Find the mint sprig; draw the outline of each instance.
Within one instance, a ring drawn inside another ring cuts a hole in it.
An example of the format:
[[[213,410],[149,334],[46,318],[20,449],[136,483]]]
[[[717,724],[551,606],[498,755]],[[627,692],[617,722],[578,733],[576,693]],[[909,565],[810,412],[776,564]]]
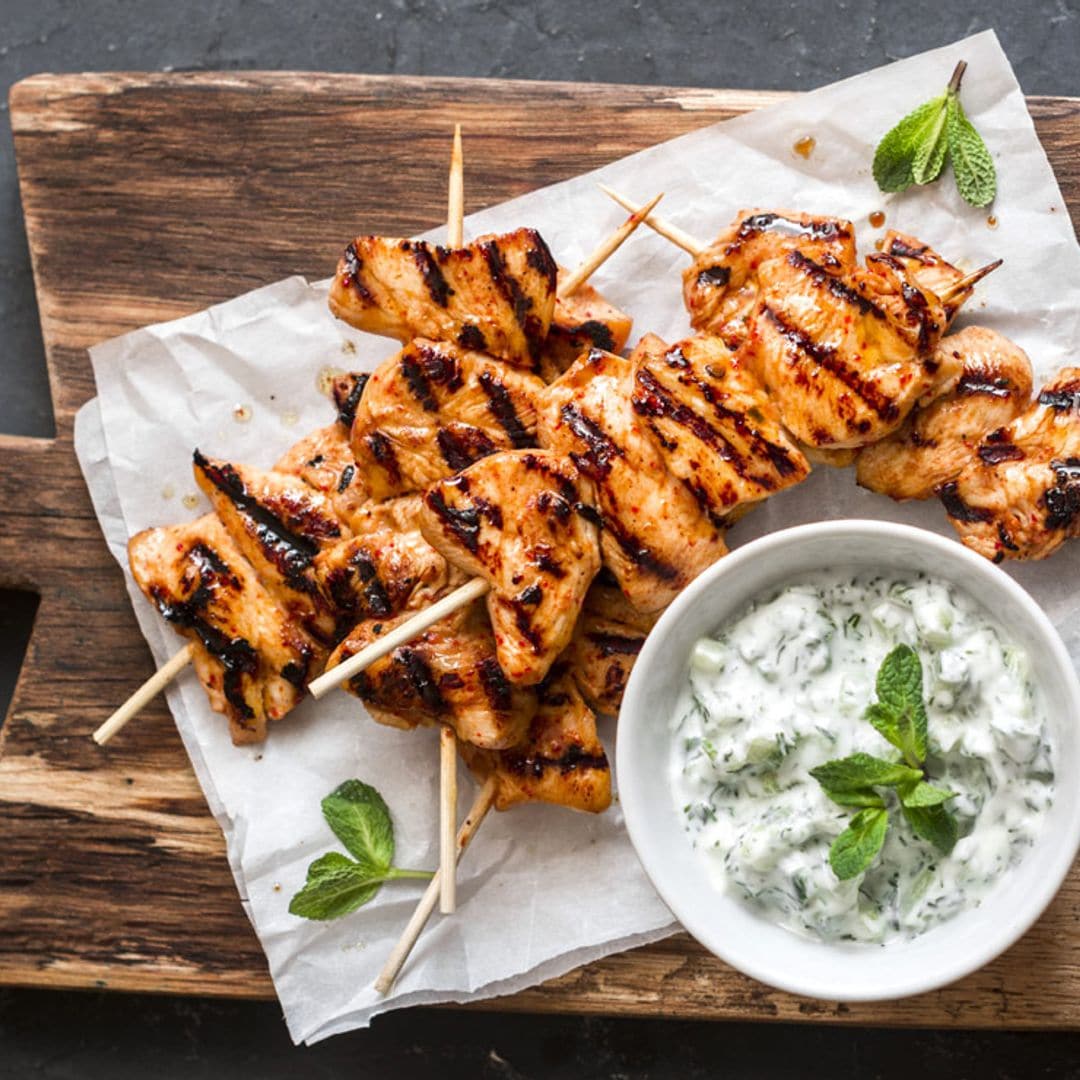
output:
[[[829,798],[840,806],[861,808],[830,848],[829,862],[840,881],[850,879],[867,870],[883,847],[889,823],[889,812],[880,788],[895,790],[901,812],[916,835],[948,854],[958,839],[958,824],[944,804],[957,794],[926,782],[923,764],[927,754],[927,719],[923,693],[922,666],[916,651],[906,645],[899,645],[886,656],[876,676],[877,701],[866,708],[865,717],[877,731],[903,754],[904,761],[894,762],[860,752],[809,770]]]
[[[873,162],[873,175],[881,191],[891,193],[904,191],[911,186],[929,184],[940,176],[947,161],[952,165],[959,192],[966,202],[977,208],[989,206],[996,194],[996,172],[992,158],[983,140],[964,112],[958,93],[967,62],[960,61],[944,93],[915,108],[884,135],[876,149]]]
[[[309,865],[306,884],[292,898],[289,908],[291,914],[314,920],[331,920],[350,913],[372,900],[386,881],[404,879],[431,879],[432,871],[400,869],[392,865],[395,847],[392,821],[388,807],[376,789],[358,780],[347,780],[321,801],[323,816],[333,832],[353,857],[337,852],[328,852]]]

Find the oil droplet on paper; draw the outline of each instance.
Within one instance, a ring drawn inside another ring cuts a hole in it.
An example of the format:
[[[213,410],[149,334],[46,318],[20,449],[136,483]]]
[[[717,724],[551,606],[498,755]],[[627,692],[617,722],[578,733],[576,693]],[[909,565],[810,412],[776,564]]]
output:
[[[290,410],[281,415],[281,421],[284,426],[291,427],[296,425],[299,420],[299,414]]]
[[[351,340],[347,339],[342,342],[342,352],[347,355],[355,355],[357,351],[356,343]]]
[[[233,417],[239,423],[246,423],[250,421],[252,417],[252,410],[249,404],[236,404],[233,409]]]
[[[332,395],[335,378],[346,373],[343,369],[327,366],[321,369],[318,374],[316,380],[316,387],[319,393],[328,397]]]
[[[167,484],[162,488],[161,497],[166,500],[172,499],[175,494],[175,489],[173,485]]]
[[[805,159],[809,159],[813,152],[816,146],[816,140],[811,136],[807,135],[800,138],[793,143],[792,149],[795,154]]]
[[[193,493],[188,493],[183,496],[181,500],[183,506],[188,509],[194,509],[198,506],[199,500],[197,495]]]
[[[992,229],[996,229],[998,225],[998,218],[994,215],[990,215],[987,219],[987,226]]]
[[[884,225],[886,218],[884,211],[876,210],[869,215],[869,222],[872,227],[876,228],[880,228]]]
[[[273,888],[274,892],[280,892],[282,887],[280,883],[274,883]]]

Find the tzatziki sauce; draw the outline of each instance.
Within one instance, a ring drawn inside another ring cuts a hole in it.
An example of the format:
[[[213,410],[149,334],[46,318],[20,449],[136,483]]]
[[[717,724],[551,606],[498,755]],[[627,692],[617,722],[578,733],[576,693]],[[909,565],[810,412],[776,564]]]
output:
[[[1027,654],[977,601],[952,584],[919,574],[878,575],[834,570],[808,574],[761,596],[713,637],[700,640],[692,652],[688,685],[673,719],[671,770],[676,805],[689,839],[707,865],[718,889],[743,901],[763,916],[805,937],[873,943],[912,937],[980,902],[1037,839],[1054,794],[1054,750],[1049,740],[1042,697],[1033,681]],[[916,836],[897,808],[895,791],[882,792],[890,811],[885,845],[866,872],[839,881],[829,863],[829,846],[849,825],[855,810],[832,803],[809,770],[858,752],[896,761],[901,756],[863,716],[875,696],[875,677],[885,656],[900,643],[915,648],[922,664],[928,723],[927,781],[957,793],[946,805],[959,824],[959,840],[949,855]]]

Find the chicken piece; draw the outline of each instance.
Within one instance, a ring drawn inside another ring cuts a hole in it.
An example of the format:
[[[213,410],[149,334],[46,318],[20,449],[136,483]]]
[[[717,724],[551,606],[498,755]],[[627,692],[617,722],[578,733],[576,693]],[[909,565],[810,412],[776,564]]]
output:
[[[719,336],[734,350],[745,338],[758,298],[757,269],[766,261],[797,250],[820,265],[835,271],[854,267],[856,258],[854,229],[850,221],[789,211],[743,210],[709,247],[700,253],[683,275],[684,300],[695,330]]]
[[[319,585],[314,563],[315,555],[352,535],[350,530],[337,516],[329,499],[292,474],[265,471],[208,458],[196,450],[194,454],[194,476],[231,538],[254,569],[260,581],[286,610],[320,640],[329,641],[335,633],[336,618]]]
[[[565,655],[576,684],[590,707],[597,712],[613,716],[617,715],[631,670],[649,632],[660,613],[646,614],[637,611],[628,604],[616,585],[598,579],[590,589],[570,646]]]
[[[670,347],[651,333],[642,338],[630,358],[633,366],[633,407],[651,434],[668,469],[681,480],[718,528],[730,524],[732,513],[802,481],[809,473],[809,463],[783,430],[776,410],[759,382],[717,336],[695,336]]]
[[[192,643],[193,664],[214,711],[227,715],[234,745],[258,742],[265,738],[268,721],[280,719],[301,700],[308,677],[315,673],[324,653],[263,587],[217,518],[209,513],[191,524],[147,529],[132,537],[128,546],[130,566],[138,586],[173,628]]]
[[[336,423],[316,430],[292,446],[274,466],[274,471],[296,475],[312,488],[328,497],[337,516],[351,527],[354,521],[358,520],[369,499],[362,473],[358,468],[350,446],[347,433],[340,424]]]
[[[582,698],[569,674],[563,668],[538,688],[539,706],[524,742],[507,750],[494,752],[463,744],[459,749],[470,770],[483,780],[493,775],[496,779],[495,808],[505,810],[525,802],[545,802],[584,812],[599,813],[607,809],[611,802],[611,779],[609,762],[596,730],[596,718]]]
[[[405,343],[418,336],[461,345],[466,348],[483,351],[527,370],[536,370],[554,311],[557,267],[545,242],[536,230],[520,228],[508,234],[484,236],[461,248],[449,249],[424,242],[362,235],[347,247],[330,289],[329,306],[333,314],[361,330],[393,337]]]
[[[351,431],[355,418],[356,411],[369,378],[369,373],[350,372],[337,375],[333,378],[330,389],[337,410],[337,422],[347,434]]]
[[[740,361],[757,374],[773,397],[784,425],[804,444],[819,449],[842,449],[875,443],[898,429],[912,408],[934,383],[939,367],[933,356],[945,323],[944,309],[934,294],[919,289],[890,256],[868,255],[865,268],[835,273],[796,250],[764,263],[758,268],[759,298],[750,332],[740,352]]]
[[[465,581],[424,538],[418,524],[421,500],[418,495],[380,503],[368,503],[353,520],[353,536],[317,554],[314,561],[316,574],[325,593],[332,602],[339,619],[349,626],[362,619],[390,617],[416,602],[430,601],[450,585]]]
[[[570,297],[557,297],[553,318],[543,353],[540,372],[546,381],[551,381],[568,368],[585,350],[594,347],[619,354],[625,346],[632,328],[632,318],[609,303],[594,287],[585,282]],[[560,278],[567,273],[560,268]]]
[[[915,238],[890,229],[885,235],[880,246],[881,253],[900,261],[907,275],[921,288],[929,291],[940,297],[957,284],[966,275],[928,246]],[[969,287],[944,303],[947,328],[961,307],[972,294],[974,287]]]
[[[570,640],[586,593],[601,564],[592,488],[568,459],[543,450],[521,450],[493,454],[455,476],[436,483],[426,494],[419,524],[427,541],[468,575],[482,577],[492,586],[486,600],[494,632],[500,666],[513,684],[539,684]]]
[[[898,432],[858,453],[857,478],[859,485],[898,500],[929,498],[938,486],[956,477],[966,466],[979,443],[989,433],[1010,422],[1028,406],[1032,390],[1032,370],[1027,354],[1000,333],[973,325],[941,340],[935,357],[946,377],[930,404],[916,409]]]
[[[344,688],[357,695],[377,722],[408,729],[440,722],[451,724],[460,740],[492,750],[517,745],[525,736],[537,706],[534,692],[514,686],[505,676],[497,661],[495,641],[484,606],[476,602],[444,619],[349,680]],[[410,609],[390,620],[367,620],[358,624],[328,658],[328,671],[416,613]]]
[[[686,487],[668,471],[661,456],[634,411],[631,399],[632,371],[629,360],[600,350],[591,350],[550,386],[538,417],[538,437],[542,445],[570,458],[584,476],[593,482],[602,523],[601,553],[629,602],[640,611],[654,611],[667,605],[691,579],[726,553],[722,531],[704,514]]]
[[[351,436],[351,445],[372,497],[379,500],[423,489],[494,451],[535,446],[536,410],[545,385],[539,378],[513,368],[486,355],[456,346],[418,339],[380,365],[369,380],[358,405]]]
[[[939,487],[938,494],[965,545],[997,563],[1007,559],[1042,559],[1053,553],[1066,539],[1080,535],[1080,367],[1064,369],[1042,389],[1036,401],[1012,422],[985,437],[961,475]]]

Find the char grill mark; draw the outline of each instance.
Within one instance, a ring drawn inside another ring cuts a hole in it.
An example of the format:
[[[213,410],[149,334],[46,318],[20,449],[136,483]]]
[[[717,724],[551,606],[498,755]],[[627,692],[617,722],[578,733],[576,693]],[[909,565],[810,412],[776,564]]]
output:
[[[949,517],[963,523],[972,524],[991,521],[993,515],[987,509],[968,505],[959,494],[957,481],[953,480],[941,485],[936,491]]]
[[[748,240],[763,232],[775,232],[793,236],[801,236],[819,240],[843,239],[849,235],[847,230],[842,229],[836,220],[816,221],[805,224],[774,212],[767,212],[749,216],[743,220],[739,227],[738,236],[739,240]]]
[[[351,287],[363,301],[371,302],[374,298],[362,279],[363,263],[358,253],[354,242],[349,242],[344,254],[345,271],[342,277],[342,284],[346,287]]]
[[[419,363],[407,351],[401,358],[401,370],[410,391],[425,412],[437,412],[439,407],[437,402],[433,395],[427,378]]]
[[[1051,408],[1057,412],[1065,412],[1080,411],[1080,386],[1070,384],[1053,390],[1042,390],[1038,397],[1038,404]]]
[[[678,576],[678,569],[664,562],[637,536],[625,527],[615,518],[604,515],[603,527],[612,537],[630,560],[636,565],[654,574],[663,580],[675,580]]]
[[[390,440],[380,432],[376,431],[366,437],[367,445],[376,463],[386,471],[391,483],[396,486],[401,484],[402,477],[394,448]]]
[[[720,265],[716,265],[700,270],[697,276],[697,283],[699,287],[712,287],[719,288],[726,287],[730,279],[731,273],[730,268]]]
[[[536,754],[531,755],[508,753],[504,756],[506,767],[510,772],[539,778],[549,769],[556,769],[563,775],[580,770],[608,771],[610,767],[605,754],[592,755],[585,752],[579,744],[570,744],[560,756],[554,757]]]
[[[833,297],[857,309],[863,316],[868,314],[881,321],[886,321],[886,316],[883,310],[839,278],[827,271],[824,267],[797,250],[792,250],[785,256],[789,265],[807,275],[816,287],[826,289]]]
[[[1044,499],[1047,512],[1046,521],[1047,527],[1053,529],[1070,529],[1080,511],[1080,458],[1071,457],[1063,460],[1055,460],[1050,463],[1055,475],[1056,485],[1046,491]]]
[[[516,321],[526,337],[530,355],[534,362],[539,359],[543,338],[541,322],[530,311],[534,301],[524,292],[519,281],[509,271],[503,254],[496,241],[490,239],[480,245],[492,282],[512,307]],[[542,247],[550,260],[550,253],[538,234],[532,233],[537,245]]]
[[[561,407],[560,414],[562,419],[576,436],[584,442],[588,448],[586,453],[580,454],[574,453],[570,455],[578,467],[589,477],[596,480],[602,480],[608,476],[612,468],[611,460],[623,453],[621,449],[598,424],[585,415],[573,404],[568,402]]]
[[[360,580],[364,585],[364,603],[369,616],[388,617],[393,613],[393,605],[385,586],[378,576],[376,565],[367,552],[360,549],[353,557],[351,561]]]
[[[799,328],[787,322],[781,315],[765,304],[763,313],[785,339],[802,353],[836,378],[855,394],[883,420],[891,422],[899,417],[898,405],[847,365],[834,348],[822,345],[814,341]]]
[[[447,504],[441,492],[436,488],[425,496],[426,503],[438,516],[447,530],[453,535],[474,555],[478,550],[480,525],[480,510],[474,506],[461,508],[452,507]]]
[[[898,239],[894,239],[890,245],[888,252],[890,255],[902,258],[910,258],[921,262],[924,256],[929,249],[925,246],[918,248],[913,247]]]
[[[484,370],[479,377],[479,383],[488,400],[488,409],[506,433],[515,449],[522,449],[533,445],[533,441],[520,419],[514,407],[513,401],[504,384],[499,381],[492,372]]]
[[[494,657],[487,657],[480,662],[477,669],[484,691],[493,710],[502,713],[506,713],[510,711],[513,701],[513,694],[511,685]]]
[[[495,452],[497,448],[490,438],[482,429],[462,426],[454,430],[443,428],[438,431],[436,439],[441,455],[449,468],[454,472],[459,472],[481,458]]]
[[[526,260],[528,265],[544,277],[550,290],[555,291],[557,284],[557,265],[546,243],[535,230],[528,230],[532,244],[526,254]]]
[[[351,430],[355,419],[356,411],[369,377],[367,373],[353,373],[346,377],[343,377],[334,384],[334,398],[338,411],[338,420],[347,430]]]
[[[418,362],[412,359],[412,354],[419,358],[420,374],[426,384],[433,383],[444,386],[451,392],[456,392],[465,384],[460,362],[456,356],[427,344],[414,344],[410,350],[406,350],[403,356],[403,366],[406,361],[413,363]]]
[[[478,326],[471,324],[464,324],[457,337],[457,343],[465,348],[477,351],[487,351],[488,346],[485,336]]]
[[[448,306],[449,296],[455,292],[448,284],[439,266],[426,243],[418,242],[411,246],[413,257],[418,267],[429,294],[434,302],[440,307],[444,308]]]
[[[1021,448],[1010,442],[1004,441],[993,442],[987,441],[978,447],[977,453],[980,460],[988,466],[994,466],[1003,462],[1023,460],[1026,455]]]
[[[442,715],[446,710],[446,703],[435,681],[433,673],[428,663],[418,650],[407,646],[401,646],[393,654],[394,661],[404,669],[410,686],[415,694],[427,708],[437,715]]]
[[[964,372],[956,384],[955,394],[965,396],[984,395],[1002,398],[1008,398],[1014,389],[1009,378],[989,372]]]
[[[588,338],[593,347],[607,351],[614,351],[615,343],[609,326],[597,320],[587,320],[573,328],[573,334]]]
[[[309,576],[318,547],[310,539],[297,534],[253,497],[240,477],[230,465],[215,466],[197,449],[194,453],[194,463],[217,489],[229,498],[238,511],[250,519],[256,527],[256,537],[267,559],[275,565],[291,587],[301,592],[314,593],[317,588]],[[325,530],[326,536],[341,535],[337,526]]]
[[[610,633],[594,631],[586,634],[586,638],[597,646],[603,656],[608,657],[615,655],[635,655],[639,654],[644,644],[644,637],[632,637]]]
[[[339,494],[343,493],[349,486],[355,474],[355,465],[347,465],[342,471],[337,488]]]

